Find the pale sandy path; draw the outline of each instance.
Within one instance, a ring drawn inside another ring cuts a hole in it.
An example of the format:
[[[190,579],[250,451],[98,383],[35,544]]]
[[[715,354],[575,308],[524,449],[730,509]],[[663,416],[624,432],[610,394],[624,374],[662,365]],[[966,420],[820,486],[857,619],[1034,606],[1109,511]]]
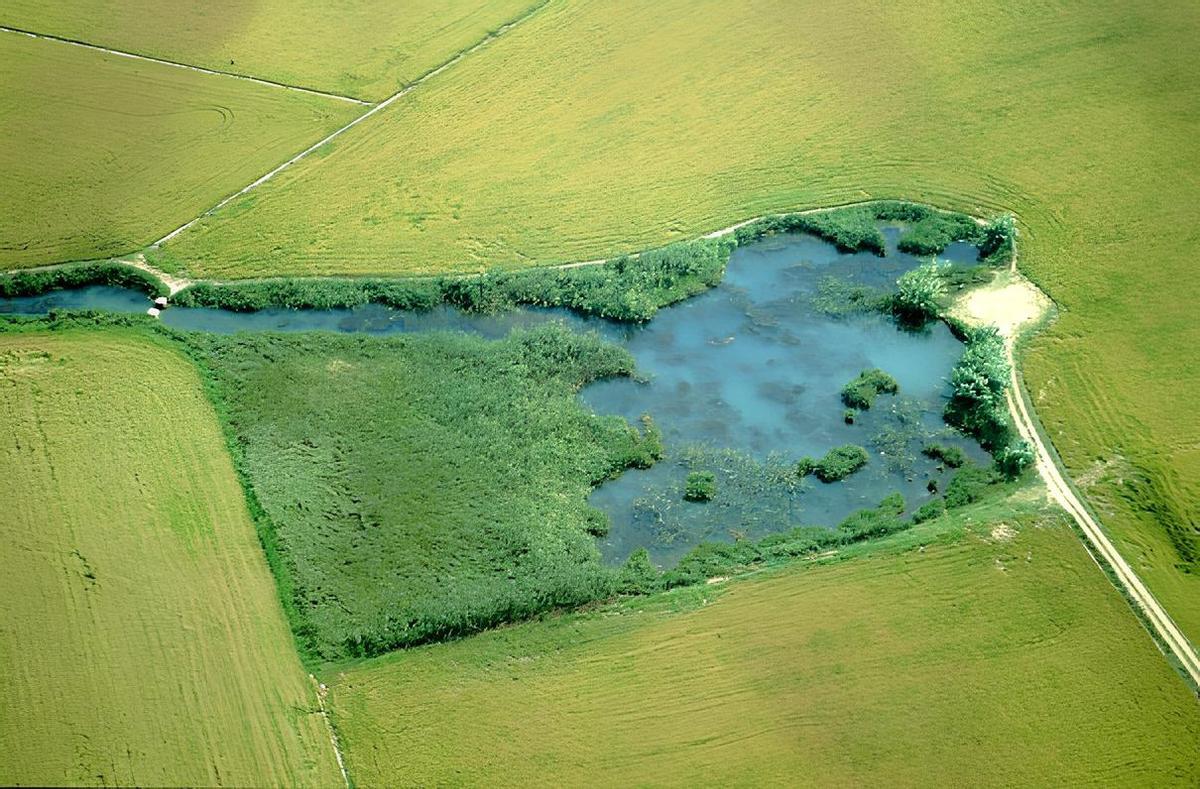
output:
[[[0,26],[0,32],[20,35],[41,40],[79,47],[112,55],[201,73],[246,81],[265,86],[293,91],[338,100],[364,106],[371,106],[371,102],[339,94],[296,86],[230,72],[220,71],[169,60],[136,54],[131,52],[104,47],[77,40],[4,26]]]

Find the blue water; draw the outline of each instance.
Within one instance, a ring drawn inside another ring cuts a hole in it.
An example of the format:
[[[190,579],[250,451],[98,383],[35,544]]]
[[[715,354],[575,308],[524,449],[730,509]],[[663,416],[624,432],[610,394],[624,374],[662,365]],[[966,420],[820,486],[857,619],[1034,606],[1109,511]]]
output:
[[[385,334],[456,330],[499,339],[514,329],[557,319],[578,330],[594,330],[631,351],[645,381],[607,380],[585,387],[580,398],[596,412],[621,414],[633,422],[648,412],[663,433],[666,457],[649,470],[631,470],[594,490],[590,501],[609,515],[613,528],[599,545],[607,561],[620,562],[642,546],[658,564],[671,564],[700,541],[758,537],[798,525],[833,525],[859,507],[872,506],[892,491],[902,492],[912,509],[929,499],[928,482],[934,478],[944,490],[948,474],[918,451],[928,439],[954,445],[982,463],[988,458],[977,445],[945,428],[940,416],[948,391],[947,377],[963,347],[940,322],[912,332],[876,312],[829,313],[818,297],[834,282],[888,289],[900,274],[922,262],[894,250],[899,228],[885,228],[889,255],[843,254],[825,242],[806,236],[777,237],[736,249],[721,286],[661,312],[646,326],[621,325],[556,309],[519,309],[493,316],[468,314],[444,307],[421,313],[401,312],[377,305],[331,310],[271,309],[249,314],[202,308],[168,308],[162,322],[179,329],[217,332],[321,330]],[[55,308],[144,312],[150,305],[145,295],[116,288],[95,286],[0,302],[0,313],[43,313]],[[862,444],[872,455],[867,467],[842,482],[827,484],[794,476],[795,459],[846,443]],[[899,395],[881,396],[870,411],[859,413],[853,425],[844,423],[840,389],[865,368],[883,368],[899,381]],[[718,495],[709,503],[687,503],[682,498],[685,476],[692,469],[713,471],[717,475]],[[968,244],[953,244],[939,258],[973,264],[978,251]]]

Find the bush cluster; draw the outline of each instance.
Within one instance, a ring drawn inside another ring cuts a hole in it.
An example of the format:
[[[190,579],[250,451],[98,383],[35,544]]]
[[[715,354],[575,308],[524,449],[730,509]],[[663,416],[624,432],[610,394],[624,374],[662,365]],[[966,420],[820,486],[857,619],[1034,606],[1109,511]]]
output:
[[[941,302],[947,289],[944,273],[947,267],[933,260],[927,263],[904,273],[897,280],[897,289],[892,301],[893,310],[900,319],[908,323],[922,324],[936,317],[941,312]]]
[[[841,391],[841,398],[846,407],[864,410],[870,409],[879,394],[896,394],[899,390],[898,384],[893,377],[881,369],[875,368],[861,371],[857,377],[846,384]]]
[[[925,445],[922,450],[922,454],[934,460],[940,461],[950,468],[959,468],[967,461],[966,457],[962,450],[956,447],[932,443]]]
[[[717,491],[715,473],[708,471],[693,471],[688,474],[685,484],[684,498],[689,501],[700,502],[706,502],[712,500],[715,496]]]
[[[868,461],[868,453],[863,447],[849,444],[833,448],[818,460],[808,457],[801,458],[797,463],[796,471],[798,476],[814,475],[823,482],[828,483],[842,480],[865,466]]]

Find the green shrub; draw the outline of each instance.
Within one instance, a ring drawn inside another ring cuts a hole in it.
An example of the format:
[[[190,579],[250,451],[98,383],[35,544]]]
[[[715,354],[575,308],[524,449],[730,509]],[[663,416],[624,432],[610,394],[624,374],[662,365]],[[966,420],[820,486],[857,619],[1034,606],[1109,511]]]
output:
[[[934,498],[924,504],[913,513],[911,520],[913,524],[918,524],[938,517],[946,512],[946,502],[941,498]]]
[[[1016,226],[1015,219],[1010,215],[1003,215],[994,219],[984,227],[980,244],[980,258],[992,264],[1005,261],[1011,258],[1015,248]]]
[[[622,567],[619,574],[618,587],[621,592],[627,594],[644,594],[658,591],[661,587],[661,574],[651,561],[647,549],[643,547],[633,552]]]
[[[945,212],[931,211],[925,216],[912,224],[901,234],[897,246],[900,251],[923,256],[939,254],[952,242],[959,241],[978,243],[982,235],[979,225],[970,217],[960,214]]]
[[[898,316],[908,322],[919,323],[935,318],[941,311],[941,300],[946,293],[945,266],[932,259],[930,262],[902,274],[897,281],[897,290],[893,298],[893,308]]]
[[[843,420],[845,424],[851,425],[855,423],[856,417],[856,411],[852,408],[846,408],[843,412]]]
[[[684,498],[689,501],[700,502],[706,502],[712,500],[716,494],[716,479],[714,473],[706,471],[692,471],[687,476],[685,485]]]
[[[989,486],[998,481],[996,475],[991,471],[973,464],[967,464],[962,467],[951,480],[944,495],[946,509],[952,509],[976,502],[984,496]]]
[[[821,482],[829,483],[841,480],[865,466],[868,461],[868,453],[863,447],[855,445],[843,445],[830,450],[819,461],[808,457],[801,458],[797,463],[796,469],[799,476],[815,475]]]
[[[954,447],[934,443],[932,444],[927,444],[922,448],[922,453],[929,458],[940,461],[950,468],[960,468],[967,460],[966,456],[961,449]]]
[[[845,385],[841,392],[841,399],[846,406],[863,410],[869,410],[878,394],[896,394],[900,388],[894,378],[882,370],[876,368],[863,371],[854,379]]]
[[[1010,444],[1014,432],[1008,412],[1005,396],[1010,380],[1010,369],[1003,340],[993,327],[965,331],[966,349],[951,374],[952,395],[944,410],[944,417],[947,422],[977,439],[985,449],[995,452]]]
[[[1035,456],[1031,446],[1023,440],[1018,440],[1006,446],[995,454],[995,459],[998,470],[1008,479],[1014,479],[1020,476],[1022,472],[1034,462]]]

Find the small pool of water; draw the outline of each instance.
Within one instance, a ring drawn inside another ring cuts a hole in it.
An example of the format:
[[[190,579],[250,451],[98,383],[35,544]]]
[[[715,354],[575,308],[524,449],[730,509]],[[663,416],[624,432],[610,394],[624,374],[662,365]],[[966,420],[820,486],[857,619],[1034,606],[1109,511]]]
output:
[[[880,313],[830,311],[829,294],[851,285],[889,289],[899,275],[922,261],[894,249],[900,229],[887,226],[888,256],[839,253],[832,245],[808,236],[775,237],[735,250],[721,286],[660,312],[648,325],[632,326],[579,316],[560,309],[519,309],[497,315],[473,315],[446,306],[422,313],[402,312],[378,305],[330,310],[271,309],[248,314],[205,308],[170,308],[160,316],[164,323],[177,329],[215,332],[319,330],[387,334],[453,330],[499,339],[514,329],[557,319],[578,330],[593,330],[628,348],[647,381],[607,380],[585,387],[580,398],[597,412],[621,414],[633,422],[648,412],[663,433],[666,457],[649,470],[632,470],[594,490],[590,501],[611,516],[612,529],[599,545],[606,560],[617,564],[644,546],[656,563],[670,565],[702,540],[756,539],[798,525],[834,525],[857,508],[872,506],[894,490],[902,493],[912,509],[929,499],[928,481],[936,478],[943,489],[949,477],[919,451],[929,439],[956,446],[981,463],[988,457],[975,443],[946,428],[940,414],[949,390],[947,376],[964,348],[939,322],[918,331],[904,330]],[[112,287],[94,286],[25,298],[0,299],[0,313],[44,313],[54,309],[96,309],[142,313],[151,305],[144,294]],[[794,476],[795,460],[848,443],[864,446],[872,457],[865,468],[842,482],[827,484]],[[854,424],[845,424],[839,390],[862,370],[876,366],[892,374],[901,386],[898,396],[881,396],[871,410],[859,413]],[[711,503],[684,502],[684,481],[690,469],[715,472],[718,492]],[[978,251],[968,244],[953,244],[938,258],[973,264]]]

